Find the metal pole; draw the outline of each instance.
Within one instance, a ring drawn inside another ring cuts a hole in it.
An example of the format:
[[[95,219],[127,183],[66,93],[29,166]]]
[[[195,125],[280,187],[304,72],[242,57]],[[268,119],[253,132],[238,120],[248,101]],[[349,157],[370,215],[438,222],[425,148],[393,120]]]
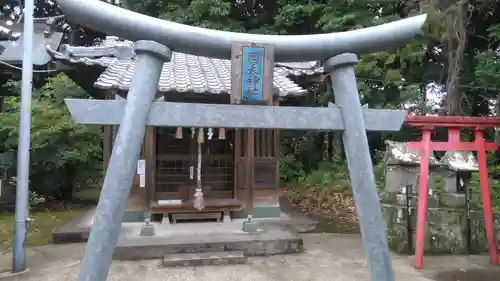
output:
[[[99,201],[96,209],[95,218],[83,258],[81,270],[78,279],[80,281],[106,281],[114,250],[118,239],[126,203],[130,192],[146,130],[146,125],[152,103],[157,91],[158,83],[164,62],[170,60],[172,52],[168,47],[152,41],[137,41],[134,46],[136,57],[136,68],[128,94],[123,115],[115,141],[105,177]]]
[[[407,237],[408,253],[411,254],[413,253],[413,238],[412,221],[411,210],[412,206],[411,205],[411,201],[413,197],[413,186],[409,183],[406,187],[406,211],[407,217],[406,215],[407,225]]]
[[[372,281],[395,281],[387,239],[386,229],[380,206],[369,148],[364,119],[355,77],[355,66],[358,57],[354,54],[343,54],[328,59],[324,65],[325,71],[329,72],[335,96],[336,105],[340,106],[344,123],[343,142],[347,160],[348,168],[361,229],[362,238],[370,269]]]
[[[26,241],[28,214],[29,166],[30,133],[31,119],[31,109],[32,87],[33,71],[32,54],[34,29],[33,24],[34,0],[26,0],[24,8],[23,45],[22,77],[21,88],[20,122],[18,151],[17,158],[16,206],[15,213],[14,240],[13,250],[12,271],[14,273],[23,272],[26,268]]]
[[[471,197],[470,199],[471,192],[470,188],[468,184],[468,180],[464,178],[462,178],[463,177],[459,172],[457,176],[458,184],[459,184],[461,177],[463,181],[464,181],[465,202],[466,224],[466,230],[467,248],[468,254],[472,254],[473,250],[472,249],[472,241],[471,220]]]

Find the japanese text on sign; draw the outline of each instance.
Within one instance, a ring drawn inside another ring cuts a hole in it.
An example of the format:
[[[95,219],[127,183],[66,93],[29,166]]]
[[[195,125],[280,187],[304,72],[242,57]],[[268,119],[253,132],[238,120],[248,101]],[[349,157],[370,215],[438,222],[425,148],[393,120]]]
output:
[[[264,68],[264,61],[265,49],[262,47],[251,47],[247,46],[243,47],[242,72],[242,99],[252,101],[259,101],[263,99],[263,90]]]

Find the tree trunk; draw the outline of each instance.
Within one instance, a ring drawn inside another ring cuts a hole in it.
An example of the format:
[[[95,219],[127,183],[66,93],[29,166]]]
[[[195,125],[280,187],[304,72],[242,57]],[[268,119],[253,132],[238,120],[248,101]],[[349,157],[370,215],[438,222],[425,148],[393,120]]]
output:
[[[496,98],[495,111],[495,115],[496,117],[500,117],[500,90],[497,94]],[[500,145],[500,132],[499,128],[495,128],[495,142],[499,147]],[[500,162],[500,149],[497,149],[495,152],[495,163],[497,166]]]
[[[68,168],[62,169],[63,173],[61,175],[58,198],[57,199],[66,203],[72,201],[73,197],[74,185],[76,177],[76,172],[74,169],[70,168],[66,167]]]
[[[342,133],[340,132],[332,132],[332,139],[330,144],[332,148],[332,157],[330,158],[334,159],[343,160],[344,158],[344,153],[342,139]]]

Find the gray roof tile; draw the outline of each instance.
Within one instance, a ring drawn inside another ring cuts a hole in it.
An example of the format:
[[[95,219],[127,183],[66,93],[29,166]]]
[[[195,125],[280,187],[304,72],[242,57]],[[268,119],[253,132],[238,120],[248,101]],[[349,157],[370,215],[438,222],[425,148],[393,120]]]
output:
[[[33,51],[33,64],[39,66],[48,64],[52,59],[51,54],[47,52],[46,48],[56,48],[61,44],[61,40],[63,36],[62,32],[51,30],[45,22],[35,21],[34,24]],[[0,60],[7,63],[17,65],[22,65],[24,41],[24,36],[22,32],[23,24],[14,22],[12,25],[7,25],[5,21],[0,21],[0,28],[3,28],[6,32],[11,31],[19,36],[17,40],[7,40],[7,38],[0,38]]]
[[[277,63],[276,65],[278,66],[285,72],[292,76],[307,76],[320,75],[324,73],[324,68],[319,64],[321,63],[314,61],[310,61],[312,62],[303,62],[281,63]]]
[[[159,92],[175,91],[180,92],[192,92],[217,94],[230,92],[231,80],[231,64],[229,60],[223,60],[174,52],[171,61],[164,64],[158,87]],[[77,47],[64,45],[56,52],[52,52],[54,58],[76,64],[105,66],[106,69],[95,83],[95,86],[104,89],[113,89],[128,90],[135,68],[134,54],[132,50],[133,42],[120,40],[115,37],[108,37],[98,45],[91,47]],[[279,91],[280,96],[303,94],[307,91],[288,78],[291,67],[276,66],[274,70],[274,85]]]

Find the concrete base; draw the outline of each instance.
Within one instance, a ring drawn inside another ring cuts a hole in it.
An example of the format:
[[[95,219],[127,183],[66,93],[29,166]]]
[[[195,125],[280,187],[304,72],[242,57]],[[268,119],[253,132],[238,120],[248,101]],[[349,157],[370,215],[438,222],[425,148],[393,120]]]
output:
[[[148,224],[150,225],[144,225],[141,227],[140,236],[154,236],[155,234],[155,230],[154,225]]]
[[[131,223],[123,224],[121,233],[114,254],[114,259],[121,260],[134,260],[162,258],[167,255],[176,254],[217,252],[240,251],[246,256],[261,256],[291,253],[298,253],[303,251],[303,239],[278,225],[266,225],[266,231],[254,233],[246,233],[241,230],[243,220],[234,220],[230,223],[182,223],[165,227],[160,224],[155,224],[156,235],[149,237],[139,236],[141,223]]]
[[[84,242],[88,240],[90,232],[93,222],[96,208],[92,208],[83,216],[75,219],[75,220],[64,226],[53,230],[52,235],[52,243],[56,244],[71,243]],[[144,213],[139,211],[127,210],[124,214],[122,222],[124,223],[133,222],[144,222]]]
[[[93,220],[95,209],[91,209],[87,214],[64,226],[53,231],[52,238],[54,244],[69,243],[84,242],[88,239]],[[290,230],[293,233],[300,233],[313,231],[316,227],[317,221],[311,219],[301,214],[295,214],[289,215],[282,212],[279,218],[253,218],[253,220],[259,223],[260,227],[264,229],[273,228],[282,228]],[[207,223],[210,224],[225,225],[229,228],[237,226],[237,229],[232,229],[243,233],[242,228],[243,222],[247,219],[232,219],[228,216],[224,218],[222,223]],[[198,233],[201,229],[205,229],[207,226],[205,222],[191,224],[193,225],[192,233]],[[173,224],[166,217],[160,225],[164,229],[177,226]],[[140,232],[140,227],[144,225],[144,219],[133,223],[128,223],[124,222],[123,225],[135,224],[138,228],[138,235]],[[182,223],[177,225],[185,228],[186,224]]]
[[[29,273],[29,268],[28,268],[23,271],[14,273],[11,272],[11,270],[0,270],[0,280],[12,280],[15,278],[17,279],[14,280],[18,280],[16,277],[20,277],[22,275]]]
[[[229,214],[224,214],[223,218],[223,222],[226,223],[231,223],[231,218]]]
[[[259,224],[257,222],[253,220],[252,221],[244,220],[242,224],[242,228],[243,232],[250,233],[256,233],[262,231],[260,228]]]

